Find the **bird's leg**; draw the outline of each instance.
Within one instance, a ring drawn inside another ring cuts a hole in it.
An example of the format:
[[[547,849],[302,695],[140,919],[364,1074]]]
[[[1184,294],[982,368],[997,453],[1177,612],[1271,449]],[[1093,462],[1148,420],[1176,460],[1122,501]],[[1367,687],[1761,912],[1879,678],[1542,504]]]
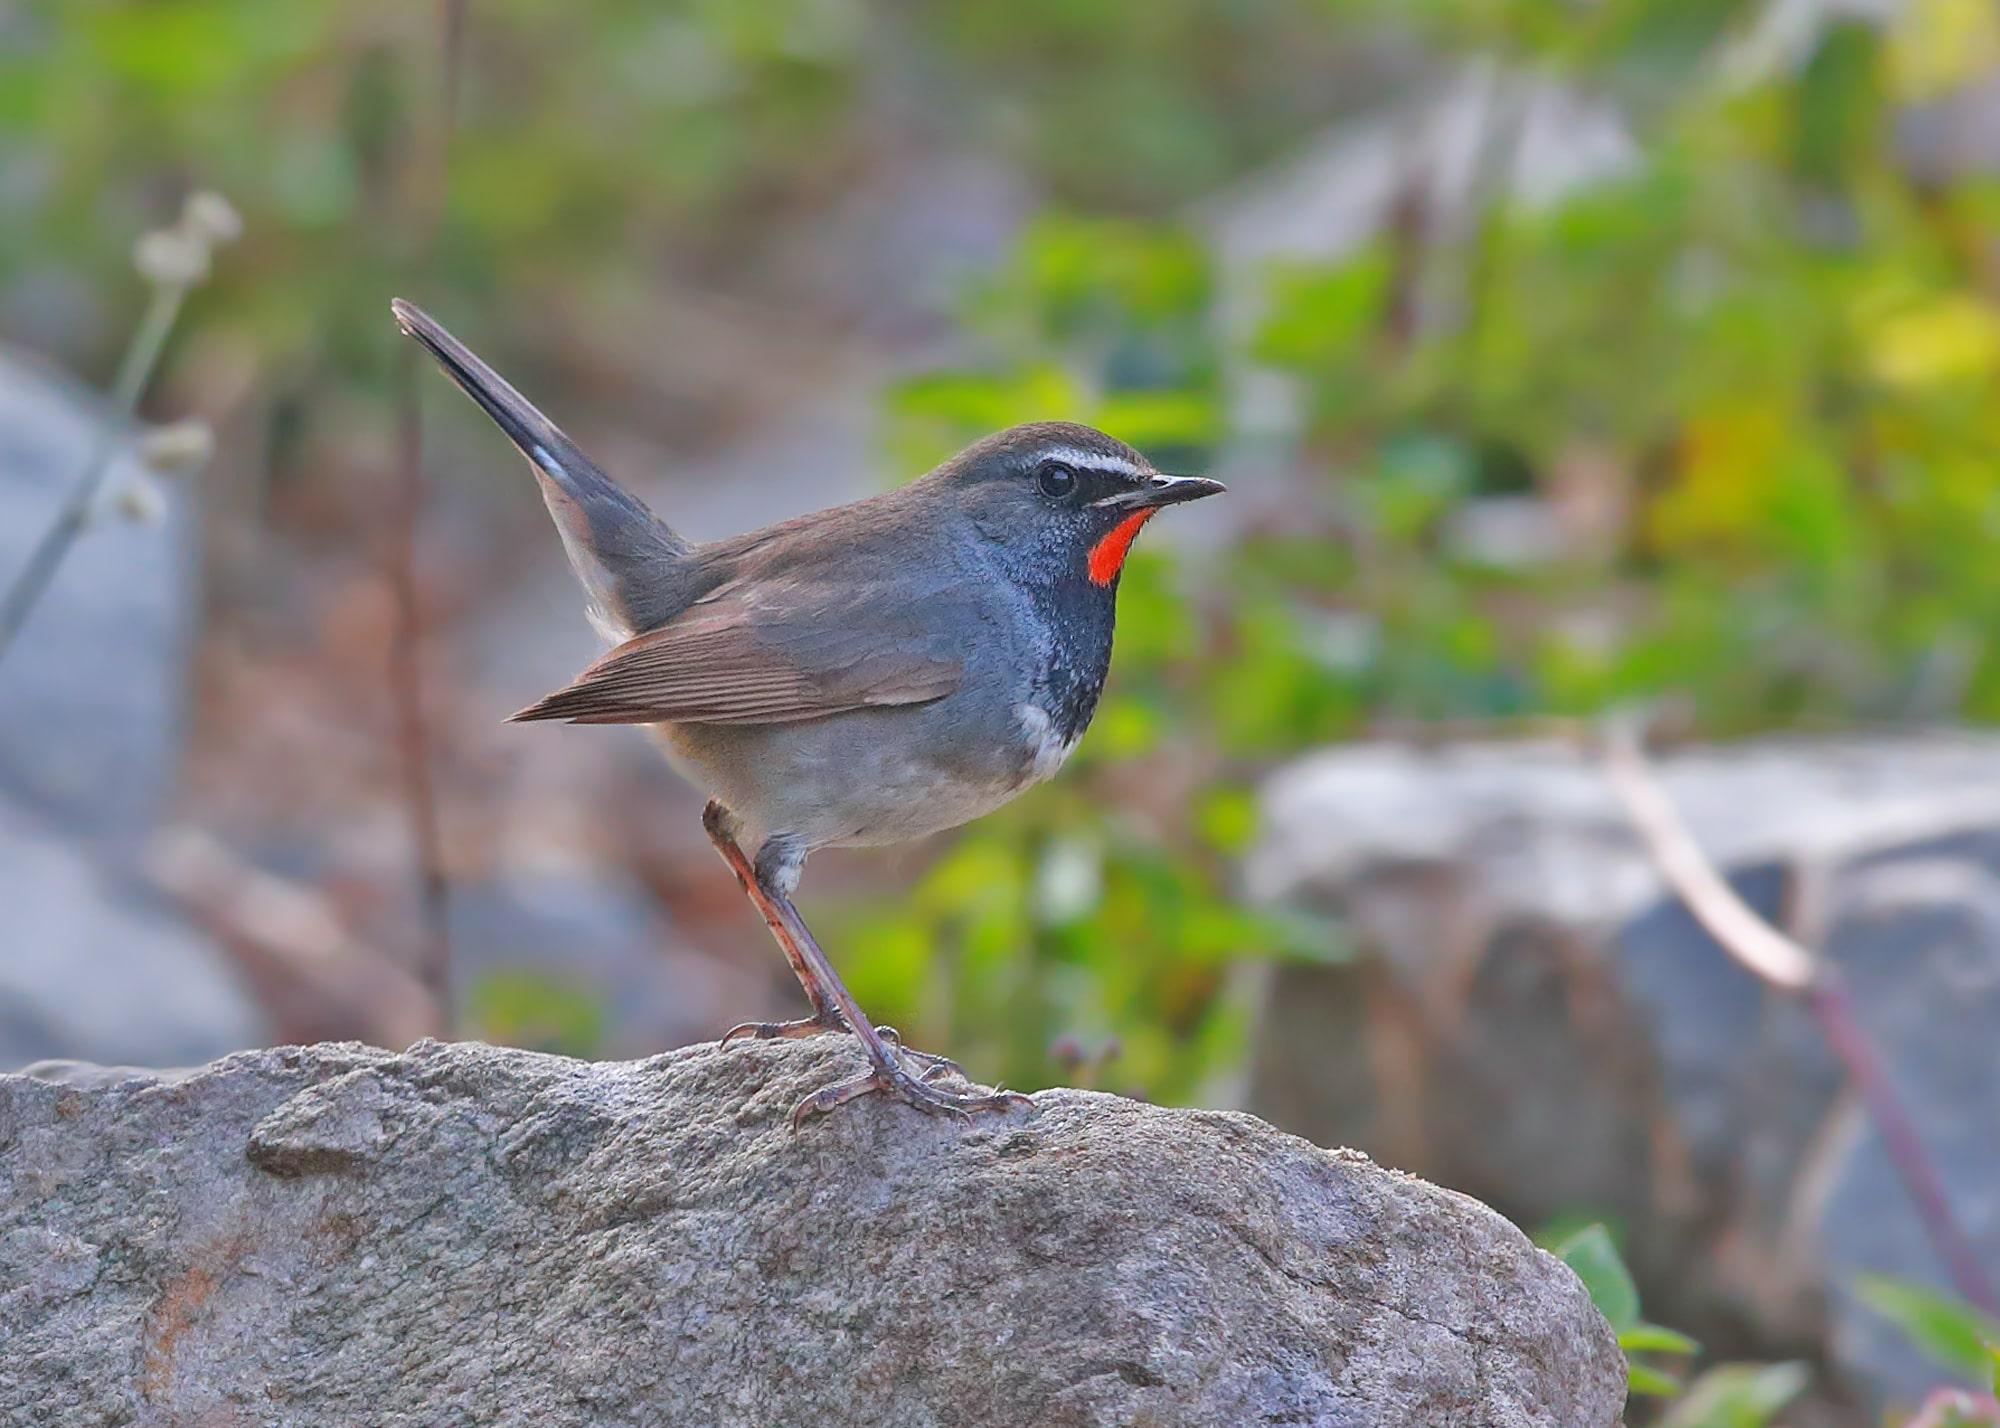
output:
[[[989,1095],[957,1095],[929,1084],[947,1071],[957,1072],[956,1063],[904,1047],[891,1028],[886,1036],[869,1022],[791,903],[789,883],[796,879],[800,859],[795,850],[762,848],[754,865],[745,857],[733,834],[727,809],[712,799],[704,812],[704,826],[785,953],[815,1010],[814,1019],[768,1031],[756,1023],[728,1034],[794,1035],[820,1029],[847,1028],[858,1038],[872,1068],[865,1075],[820,1089],[793,1109],[793,1125],[863,1095],[885,1092],[928,1113],[966,1115],[979,1110],[1002,1110],[1032,1102],[1022,1094],[1002,1091]],[[901,1057],[917,1058],[928,1066],[920,1078],[903,1066]]]
[[[952,1114],[967,1118],[975,1111],[1003,1111],[1019,1105],[1033,1105],[1026,1095],[1002,1090],[983,1095],[963,1095],[945,1091],[932,1083],[954,1063],[912,1052],[886,1039],[870,1024],[805,925],[785,890],[767,884],[763,890],[778,918],[820,980],[834,1008],[859,1038],[872,1068],[862,1076],[825,1086],[800,1102],[791,1115],[794,1128],[811,1115],[823,1114],[850,1100],[869,1094],[886,1093],[929,1114]],[[923,1056],[933,1062],[921,1077],[912,1075],[898,1056]]]
[[[782,1022],[747,1022],[734,1026],[721,1037],[723,1045],[740,1036],[762,1039],[798,1037],[847,1028],[837,1012],[831,1008],[812,971],[762,893],[757,872],[736,839],[728,811],[718,800],[710,799],[703,810],[703,826],[710,839],[764,919],[805,992],[813,1014],[807,1018]]]

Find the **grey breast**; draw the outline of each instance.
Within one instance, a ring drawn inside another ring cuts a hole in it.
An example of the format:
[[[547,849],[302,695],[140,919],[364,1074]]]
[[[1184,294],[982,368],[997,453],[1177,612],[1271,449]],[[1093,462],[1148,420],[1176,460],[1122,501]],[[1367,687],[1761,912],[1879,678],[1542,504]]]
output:
[[[883,845],[915,839],[966,823],[992,811],[1061,764],[1035,701],[1047,644],[1025,596],[969,548],[947,568],[953,573],[912,609],[930,631],[947,635],[965,666],[964,682],[952,694],[928,704],[861,710],[799,723],[748,726],[680,725],[664,731],[671,754],[689,778],[732,808],[756,840],[778,833],[796,837],[808,847]]]

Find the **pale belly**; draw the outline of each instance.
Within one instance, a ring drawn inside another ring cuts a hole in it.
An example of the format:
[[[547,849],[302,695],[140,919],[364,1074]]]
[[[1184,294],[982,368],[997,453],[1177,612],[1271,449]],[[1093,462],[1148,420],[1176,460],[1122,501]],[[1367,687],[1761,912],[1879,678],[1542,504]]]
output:
[[[746,846],[775,834],[794,835],[809,849],[832,846],[876,846],[913,840],[956,827],[991,812],[1060,767],[1071,746],[1054,737],[1039,710],[1027,705],[1000,729],[983,729],[947,709],[945,701],[925,707],[859,711],[822,720],[774,726],[651,725],[677,770],[700,790],[721,800],[743,823]]]

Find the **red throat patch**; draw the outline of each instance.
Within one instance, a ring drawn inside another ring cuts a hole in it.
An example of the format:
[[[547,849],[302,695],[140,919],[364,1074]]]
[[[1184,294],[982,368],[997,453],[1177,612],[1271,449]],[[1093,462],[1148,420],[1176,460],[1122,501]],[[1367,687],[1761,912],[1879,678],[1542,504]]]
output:
[[[1139,531],[1150,517],[1156,513],[1156,508],[1138,510],[1124,518],[1092,546],[1087,556],[1087,575],[1095,585],[1106,585],[1118,574]]]

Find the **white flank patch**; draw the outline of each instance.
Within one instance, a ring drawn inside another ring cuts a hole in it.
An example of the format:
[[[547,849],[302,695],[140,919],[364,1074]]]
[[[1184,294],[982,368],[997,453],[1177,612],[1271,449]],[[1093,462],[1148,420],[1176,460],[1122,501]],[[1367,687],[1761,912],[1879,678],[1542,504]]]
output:
[[[1057,772],[1077,745],[1077,738],[1063,739],[1055,732],[1049,715],[1038,705],[1025,702],[1016,706],[1015,713],[1026,737],[1031,753],[1030,781],[1042,781]]]

